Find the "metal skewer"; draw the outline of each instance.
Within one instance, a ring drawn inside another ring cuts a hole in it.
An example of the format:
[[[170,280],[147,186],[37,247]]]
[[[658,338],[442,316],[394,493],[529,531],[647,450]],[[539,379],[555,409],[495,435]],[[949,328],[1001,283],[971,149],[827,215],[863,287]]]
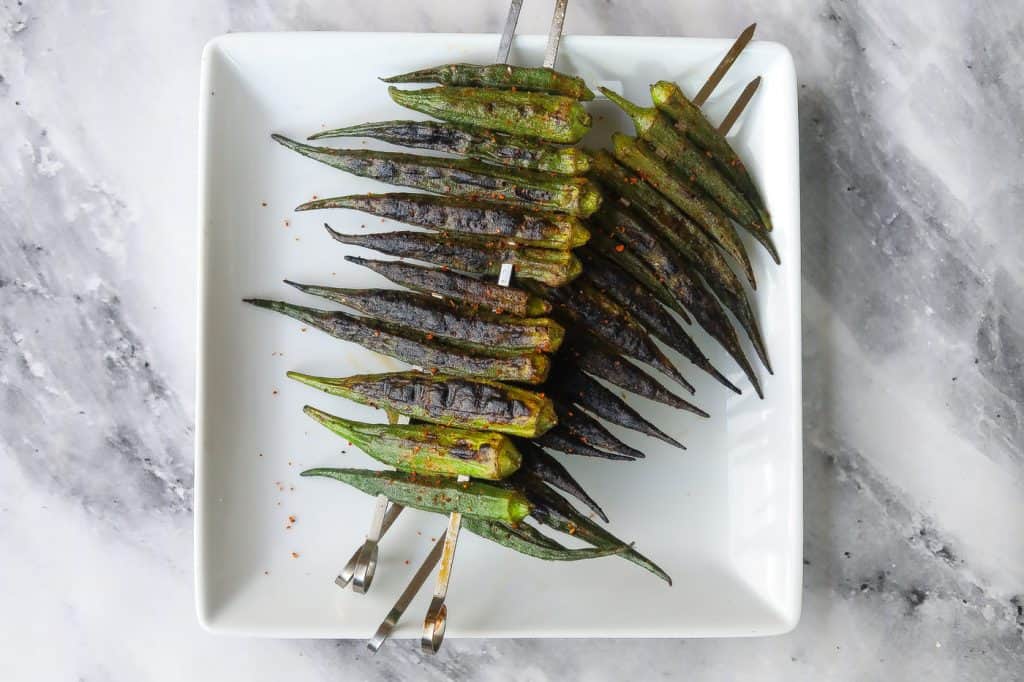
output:
[[[496,63],[507,63],[520,12],[522,7],[523,0],[512,0],[506,20],[499,46],[496,59]]]
[[[546,68],[554,68],[556,61],[564,24],[567,8],[568,0],[556,0],[555,9],[553,15],[551,27],[549,31],[548,40],[543,65]]]
[[[461,526],[462,513],[455,511],[450,514],[448,527],[445,533],[440,567],[432,599],[425,616],[421,640],[421,650],[427,653],[436,654],[442,644],[445,632],[447,619],[447,609],[445,602],[454,561],[454,557]],[[469,476],[461,475],[456,479],[460,482],[469,482]]]
[[[355,592],[359,594],[366,594],[373,579],[378,559],[378,543],[404,509],[403,506],[393,503],[389,505],[386,497],[378,496],[375,512],[366,541],[356,550],[335,579],[335,584],[344,589],[351,583]],[[386,508],[386,512],[380,515],[382,505]]]
[[[709,76],[707,80],[692,102],[698,106],[703,105],[733,64],[739,55],[752,38],[756,28],[756,22],[747,27],[737,38],[713,72]]]
[[[761,78],[759,75],[747,85],[718,127],[718,131],[723,137],[727,134],[747,106],[760,85]]]

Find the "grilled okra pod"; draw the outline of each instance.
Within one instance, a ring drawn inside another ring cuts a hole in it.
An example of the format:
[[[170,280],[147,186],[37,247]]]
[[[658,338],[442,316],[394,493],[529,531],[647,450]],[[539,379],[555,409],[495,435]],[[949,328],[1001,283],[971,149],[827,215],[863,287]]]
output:
[[[436,424],[497,432],[526,437],[536,437],[558,423],[552,401],[541,393],[494,381],[416,371],[358,375],[338,378],[320,377],[289,371],[287,377],[332,395]]]
[[[608,421],[656,438],[681,449],[686,450],[684,446],[649,422],[617,395],[595,379],[572,364],[559,363],[557,376],[549,382],[550,390],[563,399],[591,412]],[[524,457],[524,469],[526,466],[526,452],[519,448]]]
[[[582,502],[607,523],[609,519],[602,509],[572,476],[564,466],[548,452],[533,443],[523,439],[518,439],[514,441],[522,457],[522,462],[519,470],[524,475],[531,475],[573,496]]]
[[[438,83],[450,86],[466,86],[541,92],[562,95],[580,100],[592,100],[594,95],[581,78],[565,74],[546,67],[527,67],[504,64],[482,65],[459,63],[439,66],[381,79],[385,83]]]
[[[505,313],[516,316],[539,316],[551,312],[550,303],[528,292],[512,287],[506,287],[455,272],[399,261],[381,261],[347,255],[344,260],[367,268],[397,284],[419,292],[443,297],[460,303],[465,306],[483,308],[499,314]]]
[[[639,458],[605,451],[599,449],[580,439],[577,435],[560,425],[556,426],[541,436],[532,440],[536,445],[567,454],[619,461],[633,461]]]
[[[630,549],[628,545],[617,546],[609,544],[600,548],[596,547],[569,549],[556,543],[553,547],[546,543],[538,542],[532,533],[525,532],[526,528],[543,537],[540,533],[524,522],[516,526],[500,521],[490,521],[466,516],[462,523],[466,530],[502,546],[532,557],[554,561],[569,561],[584,560],[625,553]]]
[[[730,216],[750,232],[767,231],[761,218],[738,187],[725,175],[716,164],[683,133],[674,128],[670,119],[655,108],[642,108],[609,90],[602,88],[604,93],[630,116],[635,126],[637,137],[648,143],[659,158],[677,171],[675,178],[685,191],[682,195],[677,187],[671,190],[690,205],[687,195],[694,193],[695,188],[702,190]],[[714,233],[721,246],[746,266],[746,254],[742,243],[730,225],[728,230]],[[758,238],[778,264],[779,258],[772,242],[765,234],[764,239]],[[651,171],[649,182],[658,174],[666,172],[668,168],[658,168],[656,173]],[[679,205],[685,211],[690,212],[686,206]],[[697,215],[690,215],[699,221]]]
[[[629,202],[666,241],[679,251],[693,267],[698,269],[711,289],[734,314],[750,338],[760,359],[770,373],[772,372],[765,345],[742,284],[708,237],[654,189],[631,174],[603,150],[593,156],[593,171],[601,180]]]
[[[370,424],[353,421],[332,415],[307,405],[302,409],[308,416],[354,445],[374,459],[401,470],[424,474],[451,476],[465,475],[477,479],[502,480],[519,469],[522,456],[508,437],[499,433],[470,430],[434,424]]]
[[[651,376],[602,343],[576,338],[564,346],[558,361],[570,361],[583,370],[628,391],[652,400],[705,417],[709,416],[705,411],[670,392]]]
[[[659,81],[650,87],[651,96],[656,107],[674,121],[676,128],[712,156],[719,166],[729,177],[756,209],[768,231],[772,229],[771,219],[756,185],[741,160],[729,144],[725,137],[706,118],[700,108],[687,98],[678,86],[668,81]]]
[[[689,219],[693,219],[715,243],[738,262],[752,287],[756,289],[756,281],[751,263],[744,247],[729,218],[715,202],[712,197],[704,196],[686,180],[672,173],[670,169],[647,144],[616,132],[612,137],[615,158],[631,169],[665,197]]]
[[[566,175],[581,175],[589,169],[589,162],[586,153],[575,147],[558,146],[528,138],[520,137],[476,127],[447,122],[396,120],[364,124],[324,131],[311,136],[309,140],[342,137],[367,137],[406,147],[424,149],[462,155],[482,161],[506,166],[536,170]]]
[[[571,535],[597,547],[622,547],[625,543],[575,509],[571,503],[551,488],[521,475],[516,475],[513,480],[520,485],[533,506],[532,515],[537,521],[551,528]],[[659,577],[671,585],[672,581],[669,575],[652,561],[631,547],[620,556]]]
[[[695,389],[648,336],[646,331],[628,311],[591,286],[575,283],[570,287],[549,290],[551,299],[558,304],[558,310],[577,324],[584,326],[596,336],[626,355],[651,366],[673,379],[692,394]]]
[[[478,481],[458,482],[456,478],[417,474],[400,471],[378,471],[342,468],[316,468],[301,472],[301,476],[326,477],[346,483],[372,496],[383,495],[396,504],[430,512],[442,513],[461,512],[464,516],[501,521],[517,524],[530,514],[533,506],[523,494],[517,491]]]
[[[608,223],[600,223],[602,229],[614,229],[608,234],[620,245],[611,250],[605,246],[605,235],[595,232],[594,248],[609,256],[620,258],[626,254],[644,262],[652,272],[657,272],[661,282],[670,290],[677,305],[691,311],[696,320],[733,358],[749,378],[760,396],[761,391],[759,382],[742,349],[736,333],[717,300],[702,287],[675,251],[669,249],[641,219],[616,201],[609,201],[615,217],[612,228],[604,228]],[[714,367],[706,357],[695,355],[689,358],[702,369],[732,391],[740,393],[739,389]]]
[[[467,87],[441,87],[417,90],[403,90],[393,87],[388,88],[389,95],[397,104],[442,120],[481,127],[515,135],[541,139],[557,143],[575,144],[589,131],[592,121],[591,116],[577,100],[564,96],[539,93]]]
[[[495,166],[471,159],[458,159],[362,149],[353,150],[311,146],[274,133],[273,139],[291,150],[335,168],[358,176],[376,179],[391,184],[415,188],[441,194],[458,196],[517,206],[532,210],[557,211],[586,217],[600,206],[601,195],[586,178],[569,177],[533,171]]]
[[[474,238],[406,231],[364,234],[341,234],[325,225],[329,234],[339,242],[375,250],[394,256],[413,258],[464,272],[485,275],[499,275],[502,263],[512,263],[517,277],[535,280],[551,286],[562,286],[578,276],[582,270],[580,262],[570,251],[529,247],[512,247],[495,240],[485,240]]]
[[[578,218],[561,213],[524,211],[510,206],[503,206],[449,196],[407,193],[390,193],[347,196],[315,200],[298,206],[296,211],[330,208],[343,208],[359,210],[373,215],[437,231],[505,239],[526,245],[557,249],[573,248],[585,244],[589,238],[589,232]]]
[[[630,277],[612,261],[595,253],[581,252],[580,256],[587,265],[584,276],[594,287],[627,310],[647,329],[648,333],[685,357],[699,368],[707,372],[735,392],[740,393],[738,389],[714,368],[686,330],[655,300],[645,295],[644,287]]]
[[[426,335],[410,330],[398,331],[371,319],[354,317],[342,312],[321,310],[264,299],[244,299],[247,303],[279,312],[323,331],[337,338],[359,344],[370,350],[393,357],[413,365],[457,375],[538,384],[544,381],[550,368],[550,358],[540,353],[507,357],[488,357],[470,354],[431,343]]]
[[[381,322],[395,324],[437,337],[449,345],[491,355],[525,352],[554,352],[559,348],[564,337],[564,328],[551,318],[516,318],[479,313],[467,314],[452,304],[418,293],[388,289],[346,289],[299,284],[285,279],[285,283],[303,292],[318,296],[352,308]]]
[[[570,434],[583,443],[599,449],[635,459],[641,459],[645,457],[644,453],[626,444],[616,437],[595,419],[585,412],[560,400],[555,400],[555,407],[559,426],[563,427],[564,432]]]

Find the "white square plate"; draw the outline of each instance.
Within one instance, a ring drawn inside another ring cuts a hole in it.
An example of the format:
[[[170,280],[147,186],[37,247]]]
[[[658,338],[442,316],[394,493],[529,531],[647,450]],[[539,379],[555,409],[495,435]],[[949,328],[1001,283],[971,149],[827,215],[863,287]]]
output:
[[[367,532],[373,499],[334,481],[299,479],[299,471],[314,466],[373,466],[374,462],[305,417],[300,408],[307,403],[356,419],[383,421],[382,414],[284,379],[286,369],[334,376],[399,369],[402,364],[240,302],[248,295],[318,304],[281,283],[283,278],[353,287],[388,286],[382,278],[341,259],[351,249],[328,239],[321,226],[325,220],[344,232],[395,227],[351,211],[291,212],[310,197],[386,191],[384,184],[344,174],[273,144],[271,131],[301,138],[325,126],[417,116],[392,104],[377,77],[446,62],[492,62],[498,40],[495,35],[281,33],[226,35],[208,44],[202,62],[200,157],[200,276],[195,516],[197,609],[201,624],[215,632],[284,637],[366,638],[372,634],[446,522],[443,517],[410,510],[384,539],[376,581],[366,597],[338,589],[332,579]],[[630,463],[561,458],[612,518],[611,530],[659,563],[676,580],[672,588],[618,557],[564,564],[527,558],[464,532],[460,542],[449,599],[449,637],[612,637],[768,635],[793,628],[800,611],[802,521],[799,195],[795,75],[790,53],[779,44],[754,43],[745,50],[706,108],[718,121],[749,79],[762,75],[762,84],[733,137],[762,188],[775,224],[774,238],[784,264],[775,268],[759,245],[747,242],[760,285],[755,302],[776,372],[763,380],[768,398],[759,401],[734,365],[699,329],[695,337],[715,364],[746,390],[738,397],[694,369],[686,369],[697,388],[696,401],[714,415],[705,421],[638,398],[630,401],[649,418],[690,447],[685,453],[646,437],[612,427],[649,457]],[[619,81],[630,99],[648,103],[647,85],[657,79],[675,80],[693,94],[731,42],[672,38],[568,36],[562,44],[558,67],[590,82]],[[595,102],[594,145],[607,141],[611,129],[633,130],[609,102]],[[512,63],[540,64],[545,38],[524,35],[515,40]],[[425,588],[411,607],[396,636],[418,636],[430,590]]]

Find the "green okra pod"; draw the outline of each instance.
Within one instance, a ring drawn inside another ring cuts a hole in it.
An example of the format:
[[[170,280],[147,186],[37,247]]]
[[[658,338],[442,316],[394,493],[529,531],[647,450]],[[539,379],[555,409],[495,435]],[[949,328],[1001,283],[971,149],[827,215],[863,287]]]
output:
[[[505,313],[516,316],[538,316],[551,312],[550,303],[530,293],[514,287],[506,287],[448,270],[435,268],[399,261],[381,261],[347,255],[344,260],[367,268],[397,284],[421,292],[456,301],[465,306],[493,311],[497,314]]]
[[[538,140],[510,135],[477,127],[448,122],[396,120],[364,124],[324,131],[311,136],[309,140],[342,137],[366,137],[402,146],[457,154],[499,165],[543,171],[565,175],[580,175],[586,173],[590,165],[586,153],[576,147],[558,146]]]
[[[697,214],[691,212],[690,206],[699,211],[706,209],[699,202],[695,203],[688,195],[697,194],[702,190],[733,219],[753,234],[759,231],[767,231],[763,222],[743,193],[708,155],[706,151],[699,148],[684,134],[673,127],[671,119],[654,108],[642,108],[611,91],[601,88],[603,92],[630,116],[635,126],[637,137],[649,144],[654,154],[676,171],[674,178],[668,168],[656,164],[646,172],[649,182],[667,185],[667,190],[656,184],[659,190],[672,192],[675,202],[682,200],[686,205],[677,204],[695,219],[704,224]],[[730,225],[725,230],[718,225],[712,235],[723,248],[747,268],[749,263],[742,243]],[[765,239],[758,238],[778,264],[779,258],[770,239],[765,234]],[[725,216],[719,211],[718,220]],[[669,179],[661,178],[667,174]]]
[[[547,543],[538,542],[534,534],[541,534],[523,521],[517,527],[500,521],[489,521],[467,517],[462,521],[466,530],[505,547],[535,558],[554,561],[569,561],[584,560],[625,553],[630,549],[628,545],[615,546],[610,544],[600,548],[595,547],[575,549],[569,549],[554,542],[554,547]],[[524,532],[524,529],[531,529],[533,533]]]
[[[581,78],[562,73],[546,67],[531,67],[515,66],[503,63],[487,65],[459,63],[443,65],[381,79],[385,83],[438,83],[450,86],[464,86],[540,92],[561,95],[580,100],[592,100],[594,95]]]
[[[565,400],[585,409],[610,422],[659,439],[685,451],[686,447],[662,431],[643,417],[618,396],[595,379],[572,364],[559,363],[557,375],[549,382],[550,390]],[[519,448],[524,457],[524,469],[526,466],[526,452]]]
[[[463,272],[495,276],[499,274],[503,263],[511,263],[517,277],[538,281],[551,286],[563,286],[580,274],[582,267],[576,256],[569,251],[522,246],[518,247],[509,246],[498,240],[486,240],[468,237],[403,231],[384,233],[356,234],[341,234],[325,225],[329,234],[338,242],[370,249],[394,256],[417,259]]]
[[[695,221],[718,246],[737,261],[752,287],[756,289],[756,281],[751,263],[744,247],[729,218],[711,197],[704,195],[686,179],[674,174],[670,169],[647,144],[616,132],[612,137],[616,159],[631,169],[667,199],[687,217]]]
[[[551,400],[542,394],[519,387],[488,380],[414,371],[358,375],[338,378],[320,377],[289,371],[288,377],[327,393],[417,419],[442,425],[499,432],[526,437],[536,437],[557,424],[557,417]]]
[[[446,196],[406,193],[390,193],[347,196],[315,200],[299,206],[296,211],[329,208],[343,208],[359,210],[373,215],[437,231],[505,239],[525,245],[557,249],[573,248],[586,243],[590,234],[578,218],[562,213],[525,211],[512,207]]]
[[[404,471],[443,476],[456,476],[463,475],[478,479],[502,480],[519,469],[522,456],[508,437],[500,433],[477,431],[433,424],[370,424],[353,421],[332,415],[307,405],[302,410],[309,416],[378,461]]]
[[[439,338],[449,345],[492,355],[522,352],[554,352],[559,348],[564,337],[564,328],[551,318],[516,318],[478,313],[468,314],[449,302],[440,301],[428,295],[390,289],[347,289],[306,285],[285,280],[285,283],[301,291],[339,303],[385,323],[395,324]]]
[[[341,312],[320,310],[266,299],[244,299],[246,303],[278,312],[310,325],[340,339],[356,343],[372,350],[424,368],[464,376],[471,376],[502,381],[514,381],[535,384],[543,383],[551,366],[549,358],[539,353],[506,357],[490,357],[478,355],[432,343],[424,334],[411,330],[398,331],[375,320],[355,317]]]
[[[602,150],[593,156],[593,172],[607,185],[624,199],[643,216],[651,227],[701,273],[708,285],[734,315],[750,338],[759,357],[769,372],[772,372],[766,348],[753,312],[741,283],[707,236],[653,188],[632,174]]]
[[[378,471],[338,468],[316,468],[301,472],[301,476],[327,477],[343,482],[372,496],[383,495],[394,503],[430,512],[443,513],[459,512],[468,517],[496,520],[517,524],[531,513],[533,506],[521,492],[478,481],[459,482],[455,478],[425,475],[399,471]]]
[[[677,129],[691,139],[701,148],[710,154],[718,165],[751,203],[757,211],[768,231],[772,229],[771,219],[756,185],[742,161],[722,134],[707,120],[700,108],[687,98],[678,86],[668,81],[660,81],[651,86],[651,96],[656,107],[674,121]]]
[[[442,120],[481,127],[515,135],[541,139],[557,143],[575,144],[589,131],[592,121],[591,116],[577,100],[563,96],[538,93],[466,87],[451,87],[443,86],[419,90],[403,90],[393,87],[388,87],[388,93],[397,104]]]
[[[274,133],[273,139],[291,150],[335,168],[363,177],[373,178],[391,184],[415,188],[440,194],[459,196],[522,207],[526,209],[562,212],[586,217],[600,206],[601,195],[587,179],[490,165],[471,159],[458,159],[361,149],[352,150],[310,146]]]

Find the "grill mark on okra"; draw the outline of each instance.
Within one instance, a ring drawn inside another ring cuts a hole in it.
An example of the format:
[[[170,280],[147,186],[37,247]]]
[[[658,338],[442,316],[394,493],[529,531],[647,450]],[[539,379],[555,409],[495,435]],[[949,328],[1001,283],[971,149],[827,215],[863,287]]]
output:
[[[556,248],[579,246],[587,240],[589,233],[577,218],[564,214],[522,211],[517,209],[447,196],[434,196],[426,194],[393,193],[387,194],[354,195],[317,200],[298,206],[297,211],[327,208],[345,208],[357,210],[381,217],[435,230],[489,237],[508,238],[524,244]]]
[[[484,306],[496,312],[506,312],[512,315],[537,315],[551,312],[550,304],[529,293],[513,287],[504,287],[451,271],[397,261],[379,261],[347,255],[344,260],[368,268],[395,283],[423,293],[434,293],[466,304]]]
[[[539,353],[507,357],[489,357],[460,352],[430,344],[424,335],[409,329],[399,335],[375,320],[354,317],[341,312],[321,310],[263,299],[245,299],[244,302],[281,313],[306,323],[337,338],[356,343],[376,352],[393,357],[413,365],[459,375],[536,384],[544,381],[550,368],[550,359]]]
[[[274,133],[271,139],[298,153],[340,170],[364,177],[441,194],[483,199],[501,204],[509,204],[531,209],[561,212],[583,216],[592,214],[600,206],[601,196],[587,179],[492,165],[469,159],[458,159],[361,149],[351,150],[311,146]]]

